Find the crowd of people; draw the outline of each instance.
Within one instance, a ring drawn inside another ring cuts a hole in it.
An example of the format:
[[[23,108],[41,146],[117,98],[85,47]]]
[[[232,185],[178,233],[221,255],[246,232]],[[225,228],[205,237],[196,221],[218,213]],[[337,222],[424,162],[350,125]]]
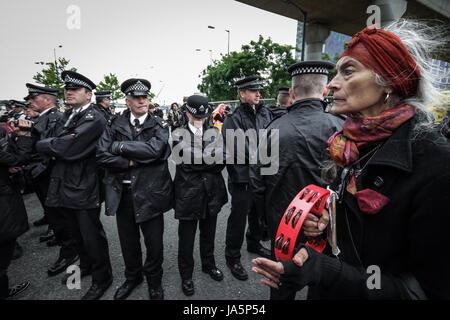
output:
[[[118,115],[110,107],[110,91],[95,91],[96,104],[91,102],[96,86],[87,76],[71,71],[63,71],[65,111],[61,112],[57,105],[58,89],[27,83],[26,103],[12,99],[0,127],[0,300],[17,295],[28,287],[28,281],[10,287],[7,271],[14,254],[20,249],[17,239],[30,228],[22,195],[27,188],[35,191],[45,214],[35,225],[48,224],[48,230],[39,240],[60,247],[57,259],[47,270],[50,277],[64,272],[79,260],[81,278],[92,275],[92,283],[82,300],[99,300],[114,281],[107,237],[100,220],[101,208],[107,216],[115,216],[124,265],[125,280],[115,292],[114,299],[124,300],[146,279],[150,299],[163,299],[164,214],[173,209],[178,225],[178,265],[182,290],[187,297],[195,294],[193,250],[198,227],[201,267],[214,281],[223,281],[224,274],[215,263],[217,215],[229,200],[232,206],[227,221],[224,253],[227,267],[236,279],[246,281],[249,275],[241,262],[241,251],[246,238],[246,250],[259,256],[253,260],[253,271],[262,276],[261,282],[270,287],[270,299],[294,299],[296,292],[308,286],[308,299],[450,299],[450,245],[446,240],[446,230],[450,225],[447,205],[450,195],[450,145],[445,137],[446,119],[441,127],[435,124],[427,107],[440,94],[432,85],[425,57],[439,41],[425,40],[418,23],[402,20],[385,29],[367,28],[356,34],[336,64],[324,61],[303,61],[288,67],[293,85],[279,88],[276,106],[265,106],[260,102],[264,81],[259,75],[249,75],[235,82],[241,104],[234,109],[223,104],[214,109],[203,95],[193,95],[185,98],[181,107],[173,102],[166,122],[160,108],[149,102],[150,80],[130,78],[120,85],[128,108]],[[319,216],[308,214],[292,260],[279,262],[275,256],[275,234],[289,204],[301,189],[310,184],[331,188],[338,198],[334,225],[326,208]],[[275,174],[263,174],[265,163],[249,161],[253,145],[247,140],[230,142],[228,132],[266,131],[268,140],[277,138],[278,169]],[[328,246],[322,254],[308,246],[305,239],[329,239],[332,233],[337,237],[337,251]],[[368,266],[379,267],[381,285],[375,289],[367,285]],[[175,147],[189,161],[177,162],[174,178],[169,171],[168,160]],[[209,163],[202,157],[206,149],[212,154],[223,153],[228,161]],[[146,258],[142,257],[141,232],[146,246]],[[328,83],[329,71],[335,67],[337,75]],[[330,89],[333,93],[333,104],[326,103]],[[264,240],[271,240],[270,249],[261,245]],[[244,154],[239,154],[239,143],[244,144]],[[71,274],[66,274],[61,281],[66,284]],[[228,182],[221,174],[226,167]]]

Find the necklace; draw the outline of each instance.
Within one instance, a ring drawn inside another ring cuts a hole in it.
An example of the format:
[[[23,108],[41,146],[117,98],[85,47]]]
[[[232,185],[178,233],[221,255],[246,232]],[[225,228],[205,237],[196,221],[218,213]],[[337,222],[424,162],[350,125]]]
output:
[[[370,161],[383,144],[381,143],[378,145],[363,156],[358,159],[358,160],[351,164],[346,166],[343,170],[341,174],[341,182],[337,188],[337,195],[339,203],[341,203],[343,199],[344,190],[350,181],[351,178],[354,174],[357,179],[363,172]],[[359,164],[363,160],[370,156],[370,157],[361,169],[355,169],[355,166]]]

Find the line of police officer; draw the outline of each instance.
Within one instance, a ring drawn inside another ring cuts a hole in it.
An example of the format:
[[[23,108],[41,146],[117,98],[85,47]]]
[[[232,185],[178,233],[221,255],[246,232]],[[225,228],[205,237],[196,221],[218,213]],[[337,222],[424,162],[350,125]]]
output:
[[[217,281],[223,280],[223,272],[215,265],[214,248],[217,215],[228,199],[222,175],[223,164],[207,165],[203,161],[177,164],[174,185],[169,172],[167,160],[171,153],[168,123],[161,118],[148,112],[150,82],[144,79],[130,79],[121,84],[121,90],[126,96],[127,111],[120,115],[113,115],[108,109],[109,92],[97,92],[97,106],[90,103],[95,84],[83,75],[72,71],[65,71],[61,74],[65,84],[64,96],[68,108],[62,115],[55,107],[56,90],[27,84],[29,104],[41,114],[33,128],[30,153],[32,160],[24,158],[16,159],[14,163],[30,163],[38,194],[61,249],[58,259],[48,270],[50,276],[60,273],[80,258],[81,277],[92,274],[92,285],[82,299],[99,299],[113,282],[107,239],[100,220],[101,202],[105,200],[105,215],[116,215],[119,238],[125,265],[125,281],[115,293],[114,299],[125,299],[146,277],[150,299],[163,299],[162,278],[164,213],[175,208],[175,218],[179,220],[179,244],[178,261],[183,291],[187,296],[195,293],[192,277],[194,260],[192,255],[196,229],[200,227],[200,246],[202,269]],[[265,209],[257,210],[258,202],[251,184],[248,143],[246,141],[246,164],[227,164],[232,209],[227,222],[225,256],[232,275],[241,281],[249,278],[239,259],[248,217],[247,251],[270,258],[271,252],[260,244],[269,220],[264,215]],[[236,82],[241,103],[232,114],[225,117],[222,134],[226,143],[226,130],[264,129],[274,120],[290,110],[275,113],[259,103],[262,77],[250,76]],[[183,106],[187,120],[182,127],[190,132],[192,143],[185,143],[173,134],[173,143],[194,158],[196,148],[202,151],[212,143],[203,141],[204,132],[211,128],[206,120],[209,114],[208,101],[203,96],[190,96]],[[148,255],[143,263],[140,242],[140,231],[143,235]],[[279,95],[287,94],[284,88]],[[64,284],[68,278],[67,274],[63,279]],[[227,152],[219,148],[216,152]]]

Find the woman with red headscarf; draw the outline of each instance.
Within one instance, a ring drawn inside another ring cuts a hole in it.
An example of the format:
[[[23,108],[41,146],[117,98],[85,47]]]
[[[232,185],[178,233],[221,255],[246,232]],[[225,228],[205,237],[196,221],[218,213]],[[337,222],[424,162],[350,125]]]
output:
[[[330,186],[338,195],[336,226],[338,253],[334,256],[326,250],[322,253],[298,243],[293,260],[277,262],[262,258],[253,259],[254,271],[264,276],[261,282],[273,288],[283,286],[296,290],[309,286],[308,299],[450,299],[450,244],[447,233],[450,228],[450,146],[434,128],[431,113],[424,107],[437,97],[437,90],[432,87],[426,54],[445,41],[433,41],[420,30],[433,30],[417,22],[402,20],[384,30],[367,28],[356,34],[348,44],[336,66],[337,74],[328,85],[334,93],[334,102],[331,112],[348,116],[341,131],[335,133],[328,141],[329,150],[337,177]]]

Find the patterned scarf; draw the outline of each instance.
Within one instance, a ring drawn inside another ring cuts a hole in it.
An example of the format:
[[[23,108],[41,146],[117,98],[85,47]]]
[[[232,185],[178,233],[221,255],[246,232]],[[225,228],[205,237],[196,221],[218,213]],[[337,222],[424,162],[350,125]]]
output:
[[[349,166],[359,160],[359,150],[369,146],[376,145],[390,137],[397,128],[415,115],[416,107],[409,105],[401,105],[384,111],[379,115],[374,117],[360,118],[356,118],[348,117],[344,123],[341,131],[337,132],[330,137],[328,141],[328,149],[333,160],[338,166],[343,167]],[[370,214],[378,213],[387,203],[389,199],[383,195],[375,191],[368,189],[357,191],[356,184],[356,179],[353,174],[347,187],[347,191],[354,195],[357,198],[360,209],[364,212]]]

